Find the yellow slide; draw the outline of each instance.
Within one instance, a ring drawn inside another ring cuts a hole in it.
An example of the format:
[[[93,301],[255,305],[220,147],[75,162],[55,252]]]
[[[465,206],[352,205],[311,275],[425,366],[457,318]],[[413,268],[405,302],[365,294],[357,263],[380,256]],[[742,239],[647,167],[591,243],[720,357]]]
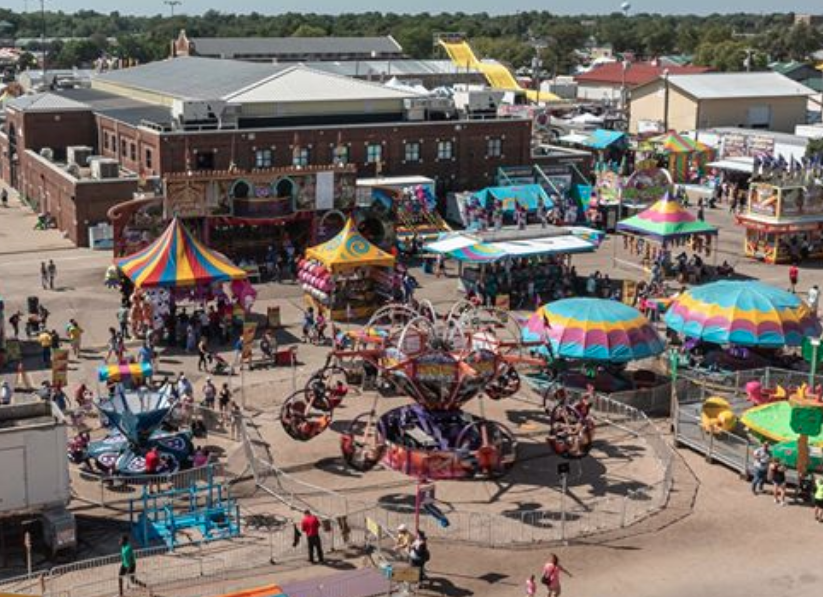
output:
[[[455,65],[461,68],[474,68],[483,74],[492,88],[509,91],[524,91],[531,102],[543,101],[558,101],[560,97],[548,92],[539,93],[535,90],[523,89],[508,68],[498,63],[487,63],[479,60],[466,40],[450,42],[441,39],[439,42]]]

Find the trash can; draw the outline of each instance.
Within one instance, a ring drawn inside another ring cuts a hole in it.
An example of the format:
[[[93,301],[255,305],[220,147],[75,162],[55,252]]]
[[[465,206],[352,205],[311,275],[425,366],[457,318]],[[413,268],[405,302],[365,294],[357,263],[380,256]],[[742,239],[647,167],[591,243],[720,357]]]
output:
[[[29,296],[27,299],[28,314],[37,314],[39,311],[39,298],[36,296]]]

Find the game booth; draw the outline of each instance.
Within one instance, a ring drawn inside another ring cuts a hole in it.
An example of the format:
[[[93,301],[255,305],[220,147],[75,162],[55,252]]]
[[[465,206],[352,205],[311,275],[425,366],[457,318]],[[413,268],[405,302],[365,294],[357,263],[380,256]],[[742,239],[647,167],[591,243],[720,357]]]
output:
[[[371,315],[379,305],[391,300],[395,285],[394,256],[378,248],[363,237],[357,229],[354,221],[350,219],[339,233],[329,241],[307,250],[305,259],[300,260],[298,275],[308,303],[318,311],[322,309],[333,320],[347,320]]]
[[[667,194],[652,206],[637,215],[619,222],[617,228],[623,237],[623,248],[636,259],[631,264],[640,263],[646,271],[650,271],[653,264],[658,263],[663,267],[664,272],[670,273],[673,266],[672,254],[688,252],[716,259],[716,252],[713,248],[713,238],[719,233],[717,228],[696,218],[675,199]],[[615,257],[616,262],[622,261]]]
[[[807,184],[793,176],[789,181],[752,182],[745,210],[737,215],[737,220],[746,230],[744,249],[746,256],[769,263],[785,263],[823,257],[823,187],[814,180]]]
[[[132,255],[116,260],[117,268],[133,283],[135,290],[131,297],[130,323],[136,336],[143,337],[149,331],[162,332],[170,312],[172,297],[178,303],[188,301],[204,306],[211,301],[222,317],[230,319],[237,314],[245,314],[250,310],[256,297],[256,292],[247,279],[247,273],[220,254],[213,251],[197,240],[181,221],[175,217],[157,240],[142,250]],[[230,295],[225,292],[224,284],[229,284]]]

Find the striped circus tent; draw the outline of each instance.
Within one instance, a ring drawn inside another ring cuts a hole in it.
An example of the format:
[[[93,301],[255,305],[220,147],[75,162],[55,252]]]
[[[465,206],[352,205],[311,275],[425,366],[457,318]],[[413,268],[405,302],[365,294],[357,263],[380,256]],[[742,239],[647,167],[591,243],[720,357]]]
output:
[[[695,235],[716,235],[718,231],[716,227],[699,220],[668,194],[647,209],[634,216],[617,223],[617,230],[636,234],[652,238],[663,243],[677,238]]]
[[[176,217],[159,238],[150,245],[137,253],[117,260],[116,264],[125,275],[139,288],[165,287],[189,287],[245,279],[247,275],[245,271],[231,263],[228,259],[206,247],[192,235],[192,234]]]

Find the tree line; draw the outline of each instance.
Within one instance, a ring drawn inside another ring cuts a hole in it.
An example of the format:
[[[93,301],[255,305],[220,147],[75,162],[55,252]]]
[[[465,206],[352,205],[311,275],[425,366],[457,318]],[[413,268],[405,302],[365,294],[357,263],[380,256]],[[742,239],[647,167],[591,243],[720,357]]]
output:
[[[627,16],[621,13],[590,16],[559,16],[542,10],[505,15],[454,13],[410,15],[374,12],[334,15],[291,13],[275,15],[224,13],[212,10],[201,15],[137,16],[81,10],[73,13],[46,12],[44,21],[39,12],[19,13],[0,8],[0,22],[5,21],[0,38],[38,38],[45,27],[47,38],[71,38],[49,45],[49,59],[54,66],[67,67],[88,64],[103,55],[144,62],[168,57],[171,40],[184,28],[190,37],[394,36],[411,58],[443,57],[433,42],[435,33],[458,32],[466,35],[480,56],[495,58],[515,68],[529,67],[536,55],[549,73],[566,74],[585,61],[585,47],[610,45],[614,51],[648,59],[672,53],[691,56],[695,63],[723,71],[762,68],[771,61],[806,60],[823,46],[822,30],[805,24],[794,24],[794,14],[718,14],[706,16],[641,14]],[[29,49],[39,49],[36,41]]]

